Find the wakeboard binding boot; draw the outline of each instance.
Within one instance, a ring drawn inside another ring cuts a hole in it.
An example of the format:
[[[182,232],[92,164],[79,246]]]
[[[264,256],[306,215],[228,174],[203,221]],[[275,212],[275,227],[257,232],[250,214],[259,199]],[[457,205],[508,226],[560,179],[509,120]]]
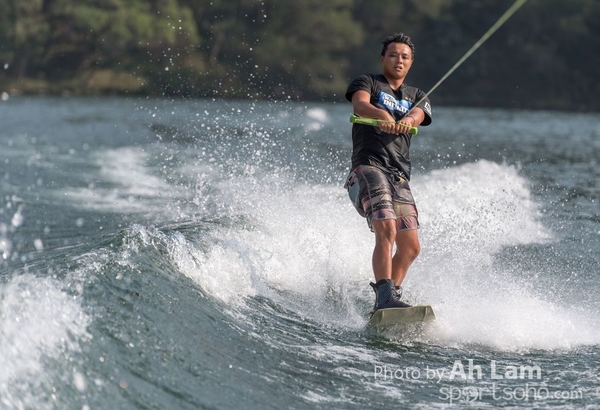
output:
[[[402,288],[395,286],[393,279],[383,279],[375,283],[370,283],[370,285],[373,289],[376,295],[374,308],[371,314],[372,314],[379,309],[394,308],[404,308],[412,306],[400,300],[402,293]]]

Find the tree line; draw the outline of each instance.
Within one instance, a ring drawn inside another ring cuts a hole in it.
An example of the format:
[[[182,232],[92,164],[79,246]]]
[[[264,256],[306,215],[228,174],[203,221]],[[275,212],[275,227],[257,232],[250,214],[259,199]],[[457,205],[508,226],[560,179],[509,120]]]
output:
[[[481,36],[514,1],[509,0],[107,0],[0,0],[0,92],[32,94],[115,94],[196,97],[341,101],[349,80],[362,73],[379,71],[380,42],[387,35],[401,31],[411,36],[416,46],[415,61],[407,82],[427,91]],[[435,92],[434,102],[444,105],[557,109],[587,111],[600,109],[600,75],[600,2],[596,0],[530,0]]]

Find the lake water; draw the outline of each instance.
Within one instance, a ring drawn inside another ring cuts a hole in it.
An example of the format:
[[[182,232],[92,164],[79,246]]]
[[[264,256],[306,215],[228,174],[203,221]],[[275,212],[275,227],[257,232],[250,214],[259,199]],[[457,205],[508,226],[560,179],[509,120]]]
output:
[[[304,409],[457,408],[470,404],[475,407],[600,408],[600,185],[600,115],[437,107],[432,126],[422,128],[412,142],[413,190],[420,213],[422,250],[404,285],[409,303],[433,305],[438,320],[426,327],[375,331],[365,328],[374,298],[370,262],[374,240],[364,221],[356,214],[342,187],[348,169],[351,150],[350,104],[96,98],[14,98],[0,103],[0,255],[0,407],[4,409]]]

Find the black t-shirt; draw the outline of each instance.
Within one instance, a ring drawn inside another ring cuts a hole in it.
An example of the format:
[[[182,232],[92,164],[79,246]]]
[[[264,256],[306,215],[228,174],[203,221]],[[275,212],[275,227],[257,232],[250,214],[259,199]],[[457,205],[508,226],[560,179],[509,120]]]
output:
[[[360,165],[372,165],[385,169],[394,174],[404,175],[406,179],[410,179],[411,171],[411,165],[409,151],[412,133],[398,135],[381,132],[378,127],[360,124],[353,124],[352,133],[353,141],[352,170]],[[352,102],[352,95],[357,91],[366,91],[370,93],[370,102],[376,107],[387,110],[397,121],[404,117],[416,102],[420,101],[426,94],[420,89],[403,84],[396,90],[392,89],[383,75],[366,74],[357,78],[350,83],[345,95],[348,100]],[[425,126],[431,124],[431,105],[427,97],[417,105],[425,112],[425,118],[420,126]]]

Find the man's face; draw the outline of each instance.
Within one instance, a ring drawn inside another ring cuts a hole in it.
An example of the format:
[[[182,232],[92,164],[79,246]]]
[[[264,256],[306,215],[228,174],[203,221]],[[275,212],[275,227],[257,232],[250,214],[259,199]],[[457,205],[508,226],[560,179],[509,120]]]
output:
[[[412,65],[412,51],[410,47],[403,43],[390,43],[387,48],[385,55],[380,57],[384,76],[393,79],[404,79]]]

